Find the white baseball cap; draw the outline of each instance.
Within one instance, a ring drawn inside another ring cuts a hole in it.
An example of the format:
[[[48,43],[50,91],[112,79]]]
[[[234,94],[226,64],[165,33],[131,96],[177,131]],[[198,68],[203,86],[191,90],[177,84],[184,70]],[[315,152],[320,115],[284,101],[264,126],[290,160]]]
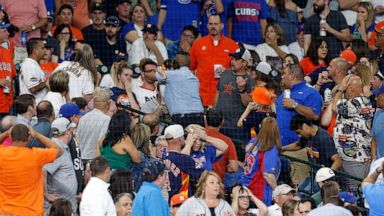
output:
[[[335,176],[335,174],[333,170],[327,167],[322,167],[324,168],[319,169],[316,174],[315,180],[317,183],[328,180],[329,179]]]
[[[54,120],[51,125],[53,135],[57,135],[62,134],[70,128],[71,128],[71,123],[67,118],[61,117]]]
[[[279,195],[282,195],[290,193],[290,192],[294,193],[297,191],[288,185],[286,184],[282,184],[280,185],[279,185],[273,190],[272,195],[273,198]]]
[[[169,140],[170,139],[175,139],[184,136],[184,130],[182,126],[178,124],[174,124],[176,125],[171,125],[166,128],[164,132],[165,137]]]
[[[256,70],[266,75],[269,75],[272,70],[272,67],[266,62],[262,62],[264,61],[260,62],[259,62],[256,67]]]

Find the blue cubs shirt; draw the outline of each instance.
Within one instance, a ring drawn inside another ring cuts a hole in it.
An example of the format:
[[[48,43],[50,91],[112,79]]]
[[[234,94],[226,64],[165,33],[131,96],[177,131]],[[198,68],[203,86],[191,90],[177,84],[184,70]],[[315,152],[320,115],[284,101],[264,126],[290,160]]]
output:
[[[234,17],[233,22],[232,39],[236,41],[251,45],[257,45],[263,43],[263,38],[261,28],[260,19],[268,19],[268,8],[265,0],[233,0],[232,5],[231,3],[229,9],[230,16]]]
[[[270,173],[276,175],[276,180],[280,173],[281,165],[278,149],[275,144],[270,150],[264,152],[258,151],[258,143],[255,148],[246,155],[245,165],[244,168],[244,172],[239,181],[243,185],[247,186],[255,196],[261,200],[268,206],[272,204],[272,189],[265,180],[262,173]],[[256,142],[256,138],[252,138],[247,145],[252,145]]]

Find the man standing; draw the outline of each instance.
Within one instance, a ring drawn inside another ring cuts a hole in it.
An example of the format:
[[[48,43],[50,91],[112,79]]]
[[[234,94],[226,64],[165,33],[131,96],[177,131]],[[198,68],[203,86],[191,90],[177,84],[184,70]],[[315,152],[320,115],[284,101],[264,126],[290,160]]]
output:
[[[200,82],[200,94],[202,101],[204,107],[213,106],[217,91],[216,86],[220,77],[221,72],[230,68],[231,56],[230,58],[229,53],[235,52],[238,46],[234,41],[224,36],[222,33],[224,27],[220,15],[214,14],[209,17],[207,27],[209,31],[209,35],[198,39],[194,42],[190,51],[190,69],[194,71]]]
[[[10,53],[10,50],[0,45],[0,54],[1,58],[0,63],[2,66],[0,69],[0,119],[7,115],[10,111],[13,104],[13,79],[16,75],[16,70],[13,61],[13,53]],[[7,29],[11,24],[0,23],[0,44],[7,42],[9,38],[9,34]]]
[[[370,133],[373,110],[370,100],[366,97],[362,96],[363,90],[363,85],[361,79],[356,76],[346,76],[339,86],[332,102],[332,110],[337,114],[336,119],[336,123],[334,129],[334,139],[337,150],[343,161],[343,168],[345,172],[353,176],[364,177],[368,175],[371,159],[371,141],[372,137]],[[359,183],[355,180],[348,179],[347,184],[348,189],[355,190]]]
[[[84,165],[86,165],[88,161],[93,159],[96,154],[96,146],[97,142],[101,135],[105,134],[107,131],[109,123],[111,118],[105,113],[108,113],[110,106],[110,99],[111,91],[108,89],[96,88],[93,97],[94,105],[94,109],[86,114],[80,119],[77,131],[79,139],[82,160]]]
[[[111,67],[113,63],[116,58],[116,56],[120,55],[125,56],[126,54],[126,42],[119,39],[119,32],[121,27],[120,22],[118,18],[114,16],[111,16],[106,19],[105,28],[105,35],[103,39],[94,45],[93,49],[97,60],[100,60],[100,62],[108,67]]]
[[[1,0],[0,3],[3,9],[7,14],[11,23],[15,26],[20,30],[15,35],[14,39],[15,47],[14,64],[21,63],[27,56],[26,44],[23,44],[23,39],[22,34],[27,34],[25,40],[33,38],[40,38],[41,36],[39,28],[45,25],[47,21],[47,12],[45,3],[41,0],[27,0],[23,1],[5,0]]]
[[[365,199],[368,203],[369,207],[370,215],[383,215],[384,211],[382,205],[384,201],[382,194],[384,193],[384,184],[380,183],[375,183],[379,176],[380,175],[384,175],[384,161],[378,168],[362,181],[362,188]]]
[[[166,48],[162,42],[157,39],[158,35],[158,29],[156,25],[150,24],[146,24],[142,30],[143,32],[143,37],[138,39],[134,41],[130,50],[129,59],[128,58],[129,65],[138,64],[144,58],[150,58],[159,65],[163,65],[164,61],[168,59],[168,56]]]
[[[109,185],[110,177],[110,168],[108,160],[102,157],[98,157],[93,159],[90,165],[92,176],[90,180],[84,190],[80,204],[80,215],[89,216],[101,215],[106,216],[116,216],[116,210],[112,198],[108,189]]]
[[[39,103],[36,108],[36,115],[38,119],[38,122],[33,127],[34,130],[47,137],[50,138],[52,137],[51,128],[51,124],[55,117],[54,109],[52,105],[49,101],[44,100]],[[28,147],[35,147],[44,148],[45,146],[37,140],[36,139],[32,139],[30,143],[29,142]]]
[[[52,122],[52,126],[53,136],[52,140],[58,144],[65,152],[53,162],[45,165],[43,173],[46,181],[45,188],[44,187],[45,197],[44,208],[48,211],[52,201],[56,199],[55,195],[56,195],[71,202],[72,212],[75,213],[77,208],[77,202],[76,198],[77,186],[76,176],[68,146],[69,141],[71,140],[72,134],[70,130],[71,125],[68,119],[61,117],[56,119]]]
[[[98,43],[104,39],[105,35],[105,26],[104,22],[106,18],[105,8],[103,4],[98,3],[94,3],[91,7],[91,11],[90,15],[91,15],[92,24],[82,29],[82,31],[84,38],[85,43],[89,44],[92,48],[93,47]]]
[[[192,73],[188,67],[189,65],[189,56],[184,54],[177,54],[177,60],[180,64],[180,68],[174,68],[174,70],[161,71],[162,76],[157,75],[158,81],[166,80],[166,86],[165,91],[163,96],[169,112],[174,123],[179,124],[185,127],[191,124],[198,124],[202,126],[204,125],[204,116],[203,111],[204,111],[199,94],[199,82],[196,76]]]
[[[313,7],[315,14],[305,20],[304,31],[304,45],[305,53],[307,53],[311,42],[321,36],[325,36],[328,42],[329,49],[328,54],[329,58],[334,58],[338,56],[343,49],[344,51],[343,42],[350,42],[350,32],[345,18],[341,12],[337,11],[330,10],[329,5],[329,0],[314,0]]]
[[[216,96],[216,108],[218,111],[223,113],[224,121],[223,125],[220,131],[233,139],[237,139],[247,143],[250,138],[250,133],[248,129],[244,128],[237,128],[237,122],[247,105],[247,101],[243,98],[249,98],[249,94],[251,93],[254,81],[247,73],[247,67],[252,60],[250,52],[242,46],[234,53],[231,53],[232,58],[231,63],[231,70],[226,70],[222,73],[219,81],[217,87],[218,92]]]
[[[42,169],[44,165],[53,161],[63,154],[63,149],[50,139],[21,124],[17,124],[9,130],[0,135],[0,144],[9,136],[12,138],[12,146],[6,147],[0,146],[0,171],[1,175],[0,182],[0,215],[44,215],[43,206],[44,199],[43,196],[43,180]],[[30,135],[39,140],[48,149],[34,148],[28,148],[27,146]]]
[[[216,138],[223,140],[228,146],[227,150],[223,154],[220,159],[213,164],[213,170],[218,173],[224,183],[226,183],[224,178],[226,173],[236,173],[238,170],[238,158],[235,146],[230,137],[226,136],[219,132],[220,128],[223,124],[223,114],[215,109],[209,109],[206,113],[206,117],[205,126],[207,135]],[[224,185],[227,186],[232,186],[230,185]],[[229,180],[231,179],[226,179]]]
[[[191,157],[181,153],[181,148],[185,145],[184,132],[182,125],[170,125],[165,129],[164,134],[168,143],[168,153],[165,158],[163,158],[165,165],[169,171],[168,172],[169,185],[167,185],[169,197],[171,197],[176,194],[181,193],[188,195],[188,198],[194,194],[193,187],[197,182],[203,170],[204,169],[197,169],[195,165],[195,161]]]
[[[42,70],[38,63],[44,56],[45,52],[46,52],[45,45],[43,40],[38,38],[31,38],[27,43],[27,50],[28,56],[23,62],[21,68],[21,74],[19,78],[20,90],[20,94],[32,94],[35,98],[37,105],[44,97],[48,91],[45,74]]]
[[[160,160],[154,159],[145,164],[143,169],[142,176],[143,183],[140,188],[134,200],[133,204],[132,215],[140,215],[147,216],[151,215],[166,216],[170,216],[170,210],[168,204],[162,195],[161,189],[165,185],[167,178],[167,172],[165,172],[165,166]]]

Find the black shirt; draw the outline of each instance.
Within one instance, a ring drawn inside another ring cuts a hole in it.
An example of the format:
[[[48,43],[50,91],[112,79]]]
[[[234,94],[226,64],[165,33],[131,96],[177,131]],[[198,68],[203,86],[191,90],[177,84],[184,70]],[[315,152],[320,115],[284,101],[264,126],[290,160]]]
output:
[[[121,53],[127,54],[126,53],[126,45],[125,41],[122,41],[118,39],[116,43],[112,45],[111,45],[107,42],[106,35],[103,40],[98,43],[94,45],[93,49],[95,56],[95,58],[99,58],[105,66],[111,67],[112,64],[116,57],[116,54]]]
[[[104,40],[105,40],[105,29],[99,30],[95,29],[92,24],[82,29],[82,31],[84,38],[85,43],[89,44],[93,49],[93,51],[95,51],[94,49],[95,45],[99,43]]]

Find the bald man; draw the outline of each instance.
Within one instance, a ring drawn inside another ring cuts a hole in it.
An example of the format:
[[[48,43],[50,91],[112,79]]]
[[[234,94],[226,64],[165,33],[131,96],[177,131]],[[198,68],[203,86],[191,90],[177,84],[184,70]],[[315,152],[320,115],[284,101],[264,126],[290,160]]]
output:
[[[353,176],[361,178],[366,177],[369,172],[371,157],[371,140],[372,138],[370,132],[373,115],[373,109],[369,98],[363,96],[363,86],[362,81],[359,77],[347,75],[342,81],[338,87],[332,104],[333,111],[336,112],[336,124],[334,130],[334,139],[336,148],[343,161],[343,167],[345,172]],[[354,180],[348,179],[347,184],[348,189],[356,190],[356,189],[359,184],[360,183]]]

